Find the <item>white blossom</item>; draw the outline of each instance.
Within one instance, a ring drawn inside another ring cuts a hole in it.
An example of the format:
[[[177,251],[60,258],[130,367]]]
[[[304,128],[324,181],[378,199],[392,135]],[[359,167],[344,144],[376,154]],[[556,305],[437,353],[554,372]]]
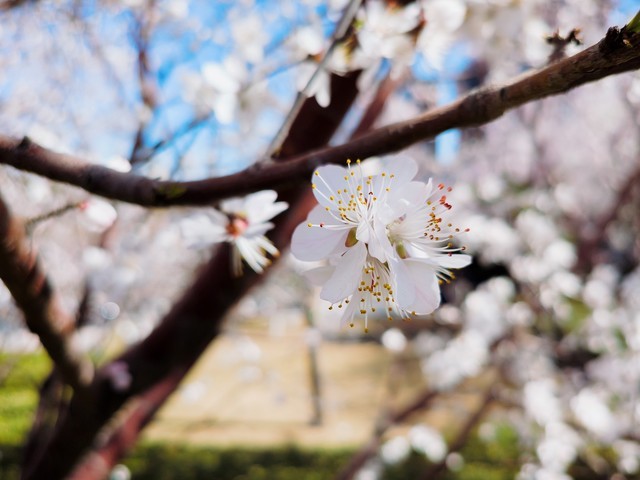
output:
[[[190,246],[197,247],[220,242],[228,242],[233,244],[233,265],[234,273],[238,275],[242,272],[242,258],[256,273],[262,273],[270,263],[267,253],[278,257],[279,251],[265,235],[274,225],[269,220],[289,207],[286,202],[276,202],[277,192],[270,190],[266,190],[240,198],[229,199],[221,203],[220,211],[213,209],[190,218],[184,220],[181,225],[184,236]]]
[[[310,213],[308,219],[295,230],[292,241],[292,253],[299,259],[305,261],[329,260],[329,265],[308,272],[308,277],[312,282],[323,286],[320,297],[344,309],[343,320],[352,325],[355,314],[364,316],[366,330],[369,315],[381,309],[390,320],[395,315],[406,318],[412,315],[430,313],[440,305],[439,282],[448,282],[453,276],[449,269],[465,267],[472,259],[466,254],[454,254],[463,249],[454,247],[452,241],[461,231],[446,219],[452,207],[447,200],[445,186],[413,181],[418,166],[412,160],[399,158],[386,170],[376,175],[365,174],[359,160],[355,169],[348,160],[346,168],[332,165],[320,167],[314,174],[313,192],[319,203]]]
[[[443,436],[436,429],[423,425],[417,425],[412,427],[409,433],[409,436],[412,447],[417,451],[422,453],[432,462],[439,462],[443,460],[447,454],[448,448]]]
[[[380,453],[383,461],[388,464],[396,464],[406,459],[410,453],[411,447],[407,439],[403,436],[398,436],[389,440],[382,445]]]

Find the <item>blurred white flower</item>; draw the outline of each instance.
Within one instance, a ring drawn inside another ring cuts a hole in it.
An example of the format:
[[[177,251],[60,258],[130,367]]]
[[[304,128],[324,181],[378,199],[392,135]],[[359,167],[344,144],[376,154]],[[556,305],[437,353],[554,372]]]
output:
[[[558,474],[564,473],[577,456],[578,449],[582,442],[579,436],[574,430],[564,423],[560,422],[550,422],[545,429],[545,435],[543,439],[538,445],[536,451],[542,465],[545,469]]]
[[[465,248],[454,248],[452,240],[462,232],[446,219],[452,207],[447,201],[445,185],[434,186],[431,180],[427,183],[412,181],[417,172],[417,164],[409,159],[397,159],[387,170],[375,175],[365,175],[359,161],[354,169],[347,160],[347,169],[333,165],[320,167],[314,174],[313,192],[319,203],[310,213],[306,224],[299,225],[294,232],[291,246],[293,255],[304,261],[329,260],[330,265],[312,270],[306,274],[312,282],[323,286],[320,297],[341,308],[346,305],[343,320],[353,326],[353,318],[358,313],[363,316],[366,330],[369,314],[374,314],[379,307],[390,320],[393,314],[406,318],[417,313],[427,314],[438,308],[440,301],[439,282],[447,282],[455,276],[448,269],[465,267],[472,260],[468,255],[454,254]]]
[[[265,28],[265,20],[254,14],[245,15],[231,24],[232,35],[239,54],[243,59],[251,63],[256,63],[261,61],[264,56],[264,49],[270,39]]]
[[[481,335],[473,331],[465,331],[449,343],[443,350],[437,351],[422,362],[422,368],[430,383],[439,390],[446,390],[455,386],[464,379],[478,374],[488,359],[489,351],[486,341]]]
[[[221,212],[213,209],[184,220],[181,225],[183,235],[190,247],[199,247],[220,242],[228,242],[233,244],[233,269],[236,276],[242,273],[242,258],[256,273],[262,273],[265,267],[270,264],[267,253],[277,257],[279,254],[278,250],[264,234],[274,226],[269,220],[288,208],[288,204],[284,202],[276,202],[277,194],[274,190],[266,190],[240,198],[229,199],[221,203],[220,208]]]
[[[455,472],[461,471],[465,464],[463,456],[457,452],[451,452],[447,457],[445,462],[448,469]]]
[[[446,443],[440,432],[430,427],[423,425],[417,425],[412,427],[409,433],[410,441],[413,449],[424,454],[430,461],[435,463],[443,460],[447,454],[448,448]]]
[[[426,26],[422,31],[418,40],[418,46],[424,55],[435,68],[442,68],[444,58],[448,49],[454,38],[453,33],[461,26],[464,21],[467,10],[465,3],[461,0],[426,0],[422,2],[426,21]]]
[[[526,383],[523,390],[523,402],[526,413],[540,425],[543,426],[549,423],[559,421],[562,417],[562,412],[559,399],[555,393],[555,386],[551,378],[532,381]]]
[[[122,464],[118,464],[111,471],[109,476],[109,480],[131,480],[131,473],[127,466]]]
[[[513,285],[511,281],[503,277],[497,277],[485,283],[479,288],[466,296],[463,306],[468,330],[472,330],[483,336],[486,342],[491,343],[503,334],[507,327],[505,312],[507,307],[514,293]]]
[[[230,124],[235,118],[235,113],[239,105],[241,91],[248,79],[248,73],[244,64],[234,57],[228,57],[222,64],[214,63],[207,63],[202,66],[202,76],[206,86],[212,90],[212,95],[200,99],[208,102],[210,107],[214,112],[218,120],[224,124]]]
[[[265,82],[261,81],[252,82],[247,65],[237,57],[229,56],[221,63],[208,62],[203,65],[199,73],[188,71],[182,73],[181,78],[184,99],[193,105],[198,116],[203,116],[213,112],[217,120],[225,126],[237,121],[242,128],[244,122],[251,124],[255,121],[257,109],[264,107],[268,93]]]
[[[392,60],[392,75],[400,72],[402,67],[408,66],[412,63],[414,55],[415,37],[411,34],[422,23],[422,6],[416,2],[403,6],[397,5],[389,6],[382,0],[369,0],[359,11],[357,17],[357,23],[359,27],[357,31],[358,49],[363,55],[357,56],[359,65],[352,65],[356,68],[362,68],[370,72],[363,73],[363,77],[369,77],[376,72],[382,59]]]
[[[394,465],[404,460],[410,455],[411,447],[407,439],[403,436],[398,436],[382,444],[380,451],[380,455],[384,463]]]
[[[315,97],[317,104],[324,108],[329,106],[331,99],[331,91],[330,87],[331,79],[331,72],[325,67],[310,59],[303,62],[299,68],[296,86],[298,91],[303,92],[307,98]]]
[[[640,446],[636,443],[631,441],[619,440],[614,443],[613,446],[619,457],[618,464],[619,469],[628,474],[636,474],[640,468]]]
[[[107,167],[119,172],[128,173],[131,169],[131,163],[125,158],[119,155],[115,155],[106,159],[104,165]]]
[[[585,388],[578,393],[571,401],[571,409],[578,420],[585,428],[605,441],[611,441],[616,435],[618,428],[617,423],[609,408],[600,397],[591,389]]]
[[[394,328],[385,331],[381,338],[382,345],[389,350],[393,352],[402,352],[406,347],[407,343],[407,339],[400,329]]]
[[[98,232],[102,232],[111,227],[117,218],[117,213],[114,207],[108,201],[93,197],[82,203],[79,208],[81,212],[80,219],[81,223],[91,231]]]

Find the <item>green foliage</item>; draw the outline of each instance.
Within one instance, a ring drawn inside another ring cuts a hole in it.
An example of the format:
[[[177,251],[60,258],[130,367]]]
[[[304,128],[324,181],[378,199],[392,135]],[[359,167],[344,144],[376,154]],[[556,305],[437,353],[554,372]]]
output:
[[[516,477],[519,467],[518,461],[520,454],[517,434],[508,425],[500,425],[496,429],[492,439],[486,442],[480,439],[477,434],[472,435],[460,453],[465,461],[463,466],[458,472],[451,472],[444,469],[438,477],[443,480],[510,480]],[[405,463],[388,467],[383,476],[383,480],[403,480],[411,478],[423,478],[430,465],[427,458],[414,452]]]
[[[485,441],[481,440],[478,435],[473,435],[468,441],[461,453],[464,459],[464,467],[457,473],[451,473],[443,478],[450,480],[510,480],[516,477],[519,467],[520,448],[517,434],[509,425],[498,425],[492,439]]]
[[[631,21],[626,26],[629,31],[636,33],[640,33],[640,11],[638,11]]]
[[[29,428],[38,400],[38,387],[50,370],[51,366],[49,358],[43,353],[23,355],[12,355],[4,354],[0,355],[0,406],[0,445],[8,444],[15,445],[21,443]]]
[[[213,478],[220,480],[230,479],[239,480],[290,480],[299,479],[318,480],[329,477],[347,462],[352,452],[343,450],[327,451],[318,450],[310,451],[289,447],[266,450],[252,450],[236,448],[221,450],[217,448],[192,447],[169,445],[142,445],[124,463],[131,469],[134,480],[172,480],[178,478],[182,480],[209,480]]]

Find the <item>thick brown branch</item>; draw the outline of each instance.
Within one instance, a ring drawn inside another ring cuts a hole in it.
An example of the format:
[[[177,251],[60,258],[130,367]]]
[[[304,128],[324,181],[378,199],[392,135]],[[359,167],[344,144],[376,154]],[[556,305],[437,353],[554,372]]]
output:
[[[68,477],[71,471],[75,480],[100,479],[134,442],[141,430],[213,339],[218,335],[224,318],[230,307],[261,278],[248,270],[243,277],[237,278],[231,274],[230,249],[226,244],[221,246],[207,265],[203,267],[192,285],[148,338],[99,370],[87,396],[73,398],[68,413],[52,439],[44,456],[36,461],[24,476],[26,480],[44,478],[54,480]],[[301,115],[318,117],[313,136],[306,135],[296,139],[287,138],[282,149],[294,153],[317,148],[330,139],[351,106],[357,95],[356,76],[334,76],[332,80],[334,94],[329,108],[332,113],[331,117],[312,100],[302,108]],[[271,238],[279,250],[287,247],[294,229],[306,216],[314,204],[309,189],[299,187],[282,193],[280,198],[289,202],[291,208],[277,219]],[[116,416],[123,422],[115,428],[111,425],[105,427],[126,402],[125,412]],[[129,377],[131,384],[119,383],[118,376]],[[80,457],[89,447],[92,452],[81,462]]]
[[[11,215],[1,196],[0,199],[0,277],[11,293],[18,306],[23,312],[27,326],[34,333],[38,335],[44,347],[58,368],[64,380],[77,389],[85,386],[92,380],[93,370],[91,362],[72,347],[71,336],[74,329],[74,320],[62,308],[59,301],[38,262],[35,253],[29,246],[25,236],[23,225]]]
[[[119,173],[104,167],[87,163],[75,157],[45,150],[26,139],[20,140],[0,136],[0,162],[59,181],[71,184],[105,197],[147,206],[192,205],[205,204],[231,196],[244,194],[262,189],[286,187],[307,179],[318,165],[329,163],[342,163],[348,158],[362,158],[397,151],[417,142],[430,139],[440,133],[453,128],[463,128],[486,123],[525,103],[561,93],[590,82],[615,74],[640,68],[640,34],[628,34],[617,29],[610,29],[606,37],[597,44],[577,54],[520,77],[502,86],[484,88],[473,92],[453,103],[430,111],[414,119],[380,128],[339,146],[326,148],[292,158],[286,163],[263,161],[241,172],[228,176],[188,182],[159,181],[136,175]]]

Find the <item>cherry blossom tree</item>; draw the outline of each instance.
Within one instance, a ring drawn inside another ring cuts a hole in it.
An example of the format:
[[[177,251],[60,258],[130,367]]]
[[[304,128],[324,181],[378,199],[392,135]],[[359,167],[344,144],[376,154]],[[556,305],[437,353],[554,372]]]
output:
[[[382,413],[371,438],[336,477],[377,476],[386,465],[402,460],[412,448],[431,462],[423,478],[436,478],[452,463],[477,426],[507,421],[517,433],[524,452],[519,478],[570,478],[576,468],[597,475],[635,475],[640,468],[638,369],[638,204],[640,21],[635,2],[477,0],[244,2],[203,2],[183,0],[123,0],[103,2],[0,2],[3,81],[0,90],[0,276],[7,289],[1,298],[8,318],[23,319],[56,365],[40,391],[40,404],[24,448],[23,479],[100,479],[109,474],[209,345],[220,335],[228,312],[280,267],[297,276],[288,248],[298,260],[325,262],[305,274],[322,289],[311,295],[299,275],[297,296],[327,300],[317,322],[340,322],[328,309],[344,309],[345,330],[378,340],[392,352],[413,352],[428,387],[403,407]],[[406,435],[387,436],[389,430],[475,382],[481,398],[451,439],[430,425],[414,423]],[[128,319],[128,344],[121,353],[96,363],[88,353],[100,343],[91,333],[113,328],[117,317]]]

